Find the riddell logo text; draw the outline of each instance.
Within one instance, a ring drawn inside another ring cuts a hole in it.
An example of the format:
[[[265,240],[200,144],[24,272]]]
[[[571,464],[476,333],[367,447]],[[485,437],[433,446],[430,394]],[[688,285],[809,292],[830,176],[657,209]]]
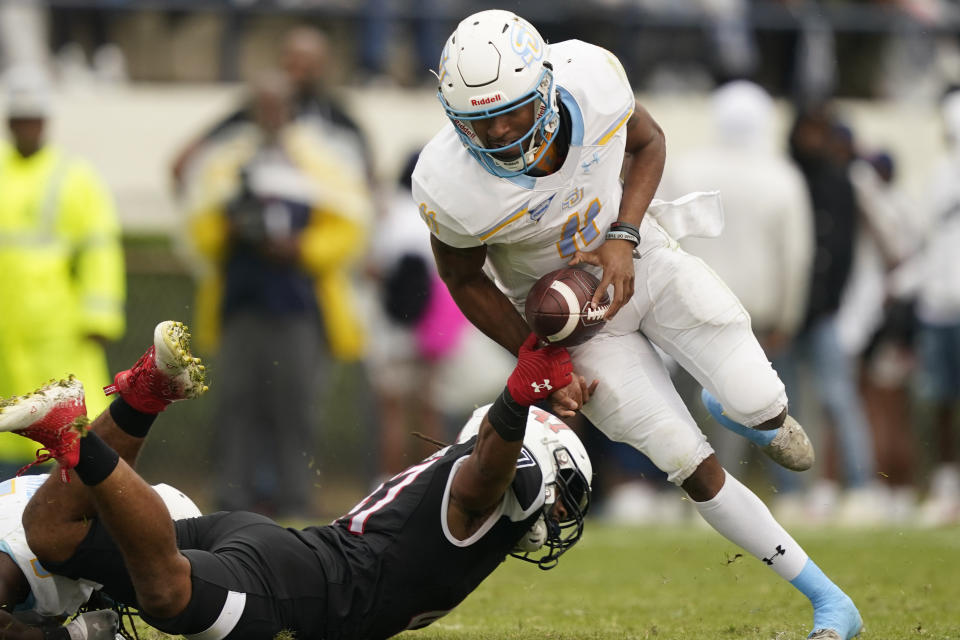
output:
[[[504,100],[502,94],[498,93],[495,94],[471,99],[471,106],[480,106],[502,101]]]
[[[468,127],[462,122],[459,120],[455,120],[455,124],[459,130],[469,137],[470,139],[475,140],[476,136],[472,129]]]

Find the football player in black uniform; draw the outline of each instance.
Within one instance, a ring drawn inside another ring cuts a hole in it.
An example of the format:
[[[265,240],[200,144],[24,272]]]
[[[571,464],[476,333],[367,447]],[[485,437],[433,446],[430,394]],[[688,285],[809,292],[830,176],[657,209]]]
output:
[[[189,353],[189,335],[182,324],[168,321],[157,326],[153,345],[132,369],[119,373],[107,391],[120,395],[84,435],[83,386],[73,379],[50,384],[31,394],[0,402],[0,429],[36,439],[74,481],[66,483],[52,475],[27,506],[23,519],[29,545],[46,569],[62,575],[96,581],[115,599],[139,607],[143,620],[169,634],[200,634],[205,640],[234,639],[265,640],[284,630],[309,638],[382,638],[427,625],[455,607],[511,553],[549,569],[580,538],[590,498],[591,463],[578,439],[563,423],[531,405],[559,387],[572,384],[586,401],[597,386],[574,376],[567,351],[554,346],[537,349],[533,335],[526,342],[502,395],[489,407],[478,411],[455,443],[395,476],[330,526],[290,529],[250,512],[225,512],[173,522],[160,498],[131,466],[155,417],[169,402],[198,395],[205,389],[202,365]]]

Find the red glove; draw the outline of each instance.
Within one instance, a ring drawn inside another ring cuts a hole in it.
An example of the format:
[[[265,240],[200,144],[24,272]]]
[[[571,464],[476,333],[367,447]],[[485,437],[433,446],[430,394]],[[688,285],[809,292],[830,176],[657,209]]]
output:
[[[572,364],[567,350],[562,347],[552,346],[536,349],[538,337],[532,332],[520,348],[517,365],[507,381],[507,388],[514,401],[519,405],[528,406],[547,397],[554,391],[571,383],[572,379]]]

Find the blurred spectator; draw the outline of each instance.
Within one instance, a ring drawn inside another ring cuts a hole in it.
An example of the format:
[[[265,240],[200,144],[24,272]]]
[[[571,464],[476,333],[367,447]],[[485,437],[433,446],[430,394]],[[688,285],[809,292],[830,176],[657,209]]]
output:
[[[734,80],[715,91],[710,108],[716,141],[669,162],[665,182],[672,198],[697,189],[719,190],[724,205],[724,228],[718,238],[688,237],[681,241],[683,248],[706,261],[736,294],[750,315],[753,330],[770,359],[782,354],[794,338],[805,315],[813,251],[813,214],[803,176],[777,145],[774,136],[774,105],[770,96],[755,83]],[[724,467],[742,475],[749,442],[725,429],[712,429],[711,440]],[[785,494],[797,487],[792,474],[785,474],[774,509],[785,506]],[[693,401],[699,404],[699,387]],[[796,411],[791,397],[791,412]]]
[[[63,84],[83,86],[95,81],[117,84],[128,81],[125,54],[112,38],[116,37],[118,17],[124,14],[110,7],[85,6],[77,7],[60,6],[49,12],[49,42],[56,55],[59,81]],[[114,0],[113,4],[122,4],[125,0]]]
[[[326,133],[335,132],[339,144],[343,144],[352,154],[360,152],[369,170],[370,162],[365,143],[359,129],[352,119],[331,96],[327,82],[331,64],[329,46],[326,36],[315,28],[300,25],[286,33],[281,49],[280,66],[293,86],[293,117],[307,124],[317,125]],[[230,137],[233,125],[249,125],[254,118],[253,105],[247,102],[236,111],[225,117],[184,148],[175,159],[172,170],[175,187],[180,191],[191,163],[208,147],[215,144],[223,137]]]
[[[72,373],[86,385],[88,410],[98,413],[108,405],[101,388],[110,382],[103,344],[119,338],[124,332],[125,269],[120,226],[110,194],[97,173],[87,163],[46,142],[46,130],[52,106],[51,88],[43,70],[33,67],[15,67],[6,73],[7,97],[6,112],[12,144],[0,146],[0,288],[6,301],[0,314],[0,396],[10,396]],[[0,443],[0,476],[9,477],[21,464],[33,460],[35,445],[11,440]]]
[[[750,77],[757,71],[759,54],[750,15],[750,3],[746,0],[699,0],[700,7],[709,21],[709,35],[714,55],[710,56],[713,62],[715,75],[722,82],[733,79]]]
[[[712,118],[716,139],[714,143],[681,156],[670,163],[666,183],[673,197],[699,188],[720,191],[724,206],[724,230],[718,238],[687,237],[680,242],[684,248],[705,260],[731,288],[750,313],[753,329],[769,356],[777,355],[797,330],[804,314],[813,253],[813,222],[810,200],[803,177],[794,165],[778,150],[773,137],[774,106],[771,98],[762,88],[748,81],[735,81],[720,87],[712,97]]]
[[[349,268],[362,249],[371,207],[362,155],[339,144],[333,123],[327,136],[315,125],[294,119],[294,90],[287,76],[276,72],[259,79],[252,91],[254,121],[238,123],[204,153],[186,194],[194,247],[210,262],[198,289],[196,335],[198,348],[210,348],[221,328],[215,446],[220,461],[217,503],[221,509],[254,509],[282,516],[310,514],[315,461],[314,442],[320,374],[328,374],[332,359],[357,360],[363,349],[360,323],[354,314]]]
[[[901,12],[895,29],[885,36],[879,59],[870,60],[879,73],[873,93],[875,97],[927,103],[934,101],[941,92],[945,82],[960,81],[960,48],[956,33],[942,27],[949,24],[956,25],[960,14],[960,9],[956,2],[943,2],[939,0],[894,0],[890,3]]]
[[[913,346],[915,319],[912,288],[901,267],[919,248],[922,238],[922,221],[913,202],[894,185],[895,167],[891,154],[880,152],[855,160],[851,165],[850,174],[862,216],[857,235],[851,275],[838,312],[838,332],[841,343],[847,352],[860,363],[860,389],[873,435],[879,474],[887,490],[883,502],[886,506],[885,518],[894,524],[912,521],[916,502],[915,481],[916,455],[915,438],[909,417],[910,381],[915,368]]]
[[[774,358],[774,364],[798,413],[805,413],[805,404],[799,393],[798,367],[803,363],[809,366],[817,403],[826,413],[827,436],[818,448],[819,465],[823,476],[811,496],[812,517],[827,517],[837,506],[843,510],[837,516],[844,520],[866,523],[867,519],[876,517],[879,510],[872,487],[875,468],[874,450],[870,429],[857,388],[853,362],[839,342],[837,319],[841,298],[850,273],[857,230],[858,207],[849,172],[852,155],[852,133],[838,125],[827,107],[822,105],[799,112],[790,133],[790,146],[793,157],[805,177],[814,212],[815,251],[807,305],[801,331],[794,342],[781,356]],[[839,474],[830,445],[835,441],[848,491],[842,503],[838,503],[836,480]],[[808,418],[799,418],[805,424],[816,423]]]
[[[31,65],[40,66],[46,63],[48,54],[46,40],[45,25],[47,10],[44,3],[39,0],[23,0],[16,2],[0,2],[0,68]]]
[[[808,104],[824,100],[833,94],[836,81],[837,67],[833,27],[823,14],[819,2],[808,1],[800,3],[799,18],[800,22],[797,37],[797,48],[793,78],[793,94],[798,101]]]
[[[438,402],[436,387],[444,382],[438,378],[440,364],[459,348],[469,324],[459,310],[437,274],[431,250],[429,232],[424,229],[411,193],[411,176],[418,154],[412,154],[402,172],[399,182],[388,198],[383,216],[378,222],[369,253],[370,272],[377,282],[378,304],[374,306],[368,363],[371,380],[378,398],[380,413],[380,479],[390,477],[436,450],[435,446],[410,437],[412,426],[436,441],[446,441],[443,411]]]
[[[922,270],[916,310],[920,321],[918,348],[920,365],[919,388],[920,397],[932,405],[934,469],[930,479],[929,492],[921,510],[921,522],[928,525],[939,525],[958,521],[960,517],[960,467],[957,455],[957,405],[960,400],[960,181],[957,177],[960,170],[960,90],[948,93],[942,103],[942,113],[948,136],[948,148],[933,175],[929,193],[931,221],[922,255]]]
[[[446,36],[446,27],[440,18],[442,14],[440,1],[436,0],[364,0],[361,13],[360,32],[360,71],[365,81],[374,82],[387,78],[390,73],[388,62],[395,53],[396,30],[405,12],[413,39],[414,58],[411,77],[406,80],[413,85],[424,84],[435,87],[435,80],[430,73],[436,63],[436,51],[442,47]]]

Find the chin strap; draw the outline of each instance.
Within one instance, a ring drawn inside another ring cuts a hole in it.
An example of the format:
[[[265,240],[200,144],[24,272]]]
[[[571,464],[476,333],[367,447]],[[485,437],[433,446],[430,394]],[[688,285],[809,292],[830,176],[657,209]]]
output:
[[[491,155],[490,159],[497,165],[506,170],[511,172],[528,169],[534,167],[540,159],[541,152],[550,148],[550,144],[558,128],[560,119],[559,110],[555,109],[554,115],[549,122],[545,124],[531,135],[528,147],[519,157],[513,160],[502,160]],[[534,104],[539,119],[545,109],[543,96]]]

